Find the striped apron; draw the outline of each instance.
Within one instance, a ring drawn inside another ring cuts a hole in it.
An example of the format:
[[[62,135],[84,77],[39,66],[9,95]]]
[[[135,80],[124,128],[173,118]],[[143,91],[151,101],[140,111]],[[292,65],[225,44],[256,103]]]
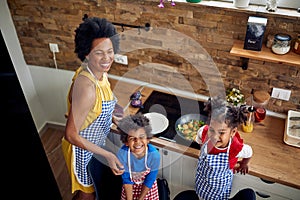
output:
[[[196,175],[196,192],[200,199],[209,200],[228,200],[231,192],[233,173],[231,169],[230,171],[229,164],[229,151],[231,143],[231,139],[230,141],[226,153],[220,153],[216,155],[209,154],[205,153],[205,147],[207,150],[207,145],[208,141],[203,145],[201,149],[201,153],[198,160]]]

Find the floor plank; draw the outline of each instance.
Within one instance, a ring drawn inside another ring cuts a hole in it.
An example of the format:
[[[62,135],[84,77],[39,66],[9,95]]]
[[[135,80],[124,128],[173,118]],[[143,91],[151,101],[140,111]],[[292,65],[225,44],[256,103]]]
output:
[[[71,193],[71,186],[69,174],[66,165],[63,155],[61,147],[61,140],[64,134],[64,127],[53,125],[47,125],[41,134],[41,139],[47,156],[51,167],[58,185],[63,200],[71,200],[73,195]],[[179,186],[169,183],[171,193],[170,195],[172,200],[180,191],[182,191],[189,189],[194,189],[192,188]]]
[[[58,185],[63,200],[71,200],[72,198],[70,178],[63,155],[61,147],[61,140],[64,134],[64,127],[61,127],[53,125],[47,125],[47,126],[41,134],[41,140],[44,146],[44,148],[54,175]]]

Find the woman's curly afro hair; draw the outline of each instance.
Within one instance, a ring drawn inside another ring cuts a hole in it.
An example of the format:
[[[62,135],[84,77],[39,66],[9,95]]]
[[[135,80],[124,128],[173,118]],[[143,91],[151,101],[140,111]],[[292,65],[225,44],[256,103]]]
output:
[[[100,18],[94,17],[88,18],[88,17],[85,13],[83,20],[83,21],[75,31],[75,52],[80,60],[83,61],[85,60],[85,56],[89,54],[91,50],[93,40],[99,38],[110,38],[112,42],[115,54],[119,49],[119,38],[117,34],[116,30],[113,24],[105,19],[106,18]]]

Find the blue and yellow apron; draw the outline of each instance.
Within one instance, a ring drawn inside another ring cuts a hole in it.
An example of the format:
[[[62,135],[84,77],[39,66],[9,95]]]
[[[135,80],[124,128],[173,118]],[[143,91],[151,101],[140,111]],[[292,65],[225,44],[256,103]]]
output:
[[[80,148],[74,145],[72,145],[63,138],[62,141],[62,147],[66,162],[68,168],[71,176],[72,186],[72,193],[77,190],[81,190],[85,192],[89,193],[94,191],[94,189],[91,178],[87,170],[87,166],[89,162],[93,155],[93,153],[86,150]],[[85,128],[79,132],[79,136],[80,135],[89,141],[97,145],[97,146],[104,147],[107,136],[110,131],[111,126],[112,122],[112,116],[117,100],[114,95],[112,100],[101,100],[101,110],[100,114],[96,117],[94,121]],[[93,81],[91,77],[89,77],[84,71],[85,75],[95,83],[97,88],[99,88],[100,92],[101,99],[105,99],[102,90],[97,81]]]

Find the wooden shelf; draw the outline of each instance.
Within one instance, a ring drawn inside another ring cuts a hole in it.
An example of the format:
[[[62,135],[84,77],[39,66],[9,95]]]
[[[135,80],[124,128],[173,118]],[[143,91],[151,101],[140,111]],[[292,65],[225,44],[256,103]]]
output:
[[[275,63],[292,65],[296,66],[300,66],[300,55],[290,51],[289,53],[282,55],[278,55],[273,53],[272,50],[263,45],[261,51],[256,51],[243,49],[244,45],[244,41],[238,40],[236,40],[233,45],[232,50],[231,48],[230,54],[241,57],[243,60],[243,65],[248,63],[248,59],[254,59],[258,60],[271,62]],[[248,68],[244,66],[243,68]]]

